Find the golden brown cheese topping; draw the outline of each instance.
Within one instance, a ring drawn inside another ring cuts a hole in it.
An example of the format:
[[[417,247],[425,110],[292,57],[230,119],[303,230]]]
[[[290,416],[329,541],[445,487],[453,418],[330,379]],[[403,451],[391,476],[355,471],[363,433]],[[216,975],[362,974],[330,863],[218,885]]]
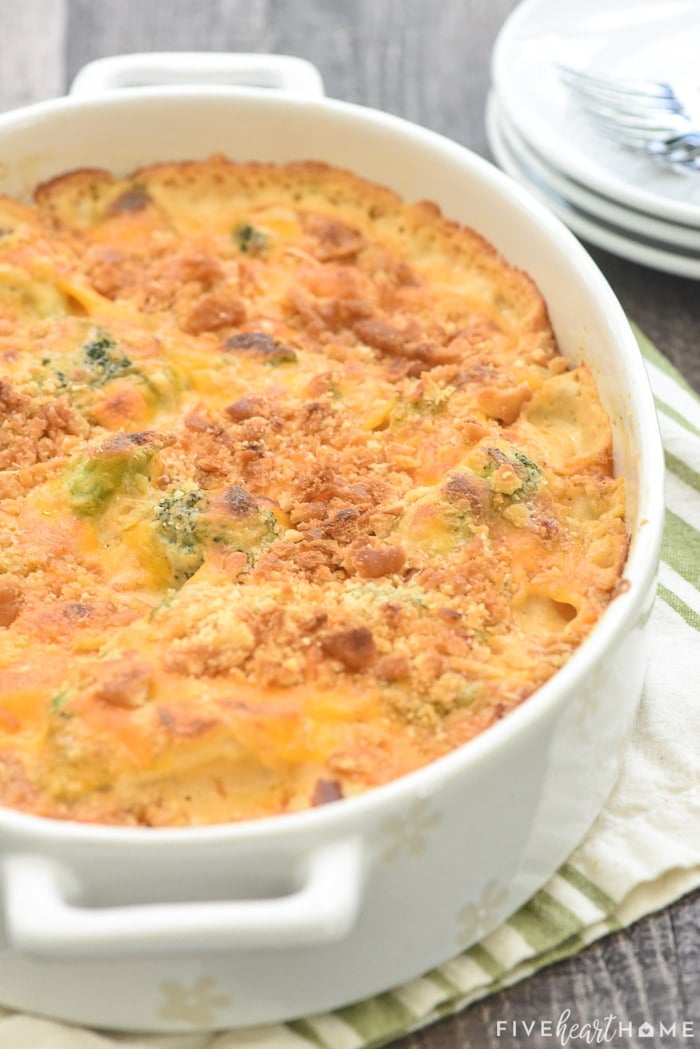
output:
[[[613,476],[610,427],[588,370],[559,356],[542,298],[528,276],[508,266],[479,235],[445,220],[432,204],[406,204],[391,192],[321,164],[239,165],[215,157],[204,163],[159,164],[120,180],[103,171],[75,171],[38,188],[32,207],[0,198],[0,804],[54,818],[151,825],[202,824],[283,813],[337,800],[401,776],[465,743],[516,707],[562,665],[590,631],[615,592],[627,552],[623,482]]]

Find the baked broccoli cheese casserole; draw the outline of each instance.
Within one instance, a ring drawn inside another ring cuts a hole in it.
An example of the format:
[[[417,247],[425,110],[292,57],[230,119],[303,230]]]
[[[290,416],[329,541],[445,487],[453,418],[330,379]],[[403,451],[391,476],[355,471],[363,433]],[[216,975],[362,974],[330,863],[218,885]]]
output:
[[[613,475],[610,426],[589,371],[559,355],[541,295],[527,276],[511,267],[477,234],[444,219],[432,203],[412,204],[347,172],[319,164],[239,165],[217,157],[204,162],[160,164],[121,179],[101,170],[79,170],[38,187],[32,205],[0,199],[0,804],[43,816],[101,823],[176,825],[242,820],[298,810],[357,794],[418,768],[468,741],[518,706],[572,655],[616,592],[627,550],[623,481]]]

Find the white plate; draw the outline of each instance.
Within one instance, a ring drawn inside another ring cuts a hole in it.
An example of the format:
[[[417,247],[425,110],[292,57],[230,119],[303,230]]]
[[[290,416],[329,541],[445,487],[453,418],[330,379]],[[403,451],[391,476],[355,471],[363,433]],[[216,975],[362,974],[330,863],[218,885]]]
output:
[[[492,92],[487,103],[486,128],[490,147],[499,165],[512,177],[526,186],[535,197],[555,214],[578,236],[614,254],[640,264],[677,275],[700,279],[700,255],[666,250],[665,246],[649,239],[632,237],[624,230],[611,224],[601,222],[593,216],[572,204],[543,183],[514,153],[500,119],[499,102]]]
[[[511,122],[551,165],[595,191],[622,204],[674,222],[700,227],[700,177],[673,173],[652,158],[615,145],[596,132],[557,75],[557,63],[611,76],[664,79],[686,86],[691,101],[700,100],[700,70],[697,59],[700,36],[700,3],[696,0],[615,0],[525,0],[506,21],[497,39],[492,62],[493,84]]]
[[[632,234],[636,239],[641,234],[647,239],[655,241],[673,251],[679,249],[696,254],[700,257],[700,229],[664,220],[624,206],[613,200],[595,193],[552,166],[519,134],[502,105],[497,104],[499,125],[510,149],[521,167],[525,168],[550,191],[562,197],[569,203],[606,224],[613,226]]]

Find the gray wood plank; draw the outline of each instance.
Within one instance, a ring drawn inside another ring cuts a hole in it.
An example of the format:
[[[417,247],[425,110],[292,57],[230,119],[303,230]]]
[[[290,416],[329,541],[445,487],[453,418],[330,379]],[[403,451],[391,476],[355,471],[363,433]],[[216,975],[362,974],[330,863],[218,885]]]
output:
[[[696,334],[700,329],[700,282],[656,271],[618,258],[598,248],[588,245],[588,249],[610,283],[627,313],[683,374],[689,383],[700,393],[700,340]]]
[[[617,1032],[622,1024],[622,1034],[611,1042],[617,1049],[692,1045],[700,1030],[700,940],[696,926],[700,910],[700,893],[638,923],[633,928],[600,940],[581,954],[541,972],[531,978],[477,1003],[459,1015],[394,1043],[394,1049],[543,1049],[561,1043],[542,1031],[541,1022],[551,1020],[553,1029],[565,1008],[571,1011],[568,1023],[584,1024],[614,1016],[611,1026]],[[639,1038],[639,1027],[649,1021],[656,1031],[651,1038]],[[681,1023],[693,1024],[694,1040],[681,1038]],[[660,1034],[660,1024],[667,1030],[676,1023],[676,1038]],[[570,1046],[587,1044],[573,1039]],[[497,1034],[499,1021],[507,1024]],[[632,1033],[627,1036],[627,1025],[632,1025]]]
[[[119,18],[115,19],[113,5],[102,0],[71,0],[67,60],[70,76],[88,59],[112,53],[176,49],[275,51],[295,54],[314,62],[323,74],[329,95],[384,109],[433,128],[484,153],[486,146],[483,117],[491,49],[498,27],[514,5],[511,0],[475,0],[436,4],[423,0],[354,0],[332,3],[322,0],[221,0],[194,4],[187,0],[123,0],[118,6]]]
[[[0,66],[0,112],[62,94],[65,80],[65,31],[67,15],[66,0],[3,0],[1,12],[1,28],[4,44]]]

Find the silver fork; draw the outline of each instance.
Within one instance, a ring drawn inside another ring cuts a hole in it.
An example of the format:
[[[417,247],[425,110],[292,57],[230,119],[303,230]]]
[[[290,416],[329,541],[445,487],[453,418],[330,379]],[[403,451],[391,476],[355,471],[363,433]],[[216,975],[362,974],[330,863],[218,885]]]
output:
[[[670,84],[651,80],[610,78],[586,73],[559,65],[558,70],[561,78],[599,130],[619,144],[652,155],[675,170],[687,173],[700,173],[700,124],[694,121]]]

